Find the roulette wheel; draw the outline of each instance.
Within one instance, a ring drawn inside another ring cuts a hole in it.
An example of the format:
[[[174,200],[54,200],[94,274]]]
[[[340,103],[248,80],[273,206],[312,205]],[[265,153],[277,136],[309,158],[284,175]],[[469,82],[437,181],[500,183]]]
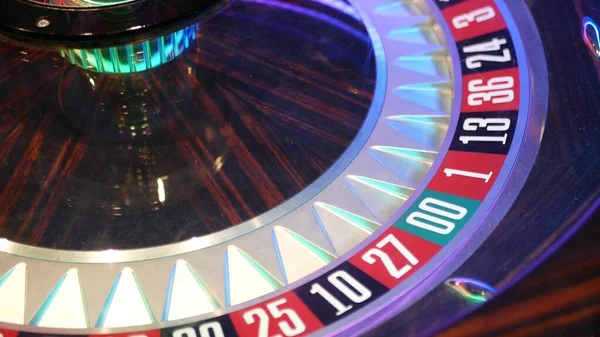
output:
[[[552,253],[595,214],[600,187],[599,152],[600,16],[592,1],[481,0],[3,0],[0,9],[0,336],[239,337],[347,336],[424,336],[434,334],[514,285]]]

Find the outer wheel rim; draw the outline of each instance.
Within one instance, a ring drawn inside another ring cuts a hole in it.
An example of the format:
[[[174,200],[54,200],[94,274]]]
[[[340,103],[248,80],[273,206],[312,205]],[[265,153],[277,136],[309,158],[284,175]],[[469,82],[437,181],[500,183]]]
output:
[[[438,162],[438,164],[439,164],[439,163]]]

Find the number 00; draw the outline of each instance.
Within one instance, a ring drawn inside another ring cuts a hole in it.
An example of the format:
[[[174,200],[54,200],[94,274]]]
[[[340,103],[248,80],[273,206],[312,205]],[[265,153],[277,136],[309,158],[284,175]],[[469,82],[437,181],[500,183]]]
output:
[[[464,218],[467,213],[467,209],[447,202],[432,198],[426,198],[419,204],[419,208],[421,211],[414,212],[409,215],[406,221],[410,224],[439,234],[446,235],[452,232],[455,227],[453,220],[460,220]]]

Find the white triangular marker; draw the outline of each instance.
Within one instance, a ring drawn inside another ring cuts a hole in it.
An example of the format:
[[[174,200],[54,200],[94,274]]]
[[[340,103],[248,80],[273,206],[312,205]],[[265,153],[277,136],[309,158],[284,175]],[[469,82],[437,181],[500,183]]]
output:
[[[110,293],[97,323],[97,327],[112,328],[151,324],[155,321],[149,307],[146,302],[142,291],[131,268],[125,267],[116,280]]]
[[[442,145],[446,135],[450,118],[447,116],[433,115],[427,116],[423,115],[419,116],[411,116],[405,115],[403,116],[391,116],[387,118],[385,122],[391,127],[399,133],[417,141],[423,148],[433,149],[438,150]]]
[[[313,243],[301,237],[297,234],[289,230],[279,226],[275,226],[273,234],[281,263],[283,267],[287,283],[292,283],[325,266],[335,258],[335,257]]]
[[[186,318],[201,315],[218,309],[219,305],[208,291],[208,289],[204,289],[202,282],[194,270],[184,260],[178,260],[173,271],[170,288],[170,292],[166,306],[166,310],[163,319],[168,321]]]
[[[409,85],[398,87],[393,86],[395,89],[388,91],[388,95],[397,95],[404,99],[425,107],[431,111],[446,112],[452,111],[453,97],[447,83],[429,84],[424,84]]]
[[[391,32],[395,30],[402,30],[410,28],[426,22],[430,17],[426,16],[408,15],[389,15],[391,16],[379,15],[375,24],[377,27],[381,36],[385,37]]]
[[[32,325],[43,327],[66,328],[87,328],[88,326],[85,303],[80,283],[78,269],[70,269],[67,273],[59,282],[44,302],[32,320]]]
[[[415,187],[419,185],[433,163],[438,152],[384,146],[373,146],[370,152],[376,159],[400,178],[407,187]]]
[[[437,75],[431,75],[422,71],[415,65],[410,69],[405,69],[395,64],[390,64],[388,67],[388,74],[389,78],[394,80],[392,83],[388,83],[395,88],[404,87],[414,85],[424,86],[427,85],[438,85],[450,83],[450,79]],[[395,61],[402,64],[407,62],[399,61]]]
[[[17,324],[24,324],[26,292],[26,263],[19,263],[12,269],[5,274],[0,280],[0,297],[2,305],[0,305],[0,321],[3,322]]]
[[[350,187],[366,206],[381,223],[386,222],[400,207],[408,198],[412,194],[413,190],[407,188],[402,186],[385,183],[364,177],[354,176],[351,175],[347,177],[347,182]]]
[[[231,306],[245,302],[269,293],[281,286],[279,282],[254,260],[238,248],[230,245],[227,249],[226,265],[227,277],[227,305]]]
[[[327,233],[338,254],[341,255],[347,252],[369,236],[375,230],[379,227],[379,224],[355,214],[334,206],[319,202],[312,205],[321,225]]]

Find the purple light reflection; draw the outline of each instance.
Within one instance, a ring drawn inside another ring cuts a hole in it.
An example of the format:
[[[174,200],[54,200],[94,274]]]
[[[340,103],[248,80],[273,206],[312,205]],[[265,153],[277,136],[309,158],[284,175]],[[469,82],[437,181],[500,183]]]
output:
[[[368,41],[369,37],[363,32],[356,29],[340,21],[322,13],[295,5],[276,1],[272,0],[242,0],[245,2],[263,4],[272,7],[278,8],[289,11],[308,16],[328,23],[344,31],[345,32],[363,40]],[[361,20],[357,16],[346,13],[351,16],[357,20]]]

